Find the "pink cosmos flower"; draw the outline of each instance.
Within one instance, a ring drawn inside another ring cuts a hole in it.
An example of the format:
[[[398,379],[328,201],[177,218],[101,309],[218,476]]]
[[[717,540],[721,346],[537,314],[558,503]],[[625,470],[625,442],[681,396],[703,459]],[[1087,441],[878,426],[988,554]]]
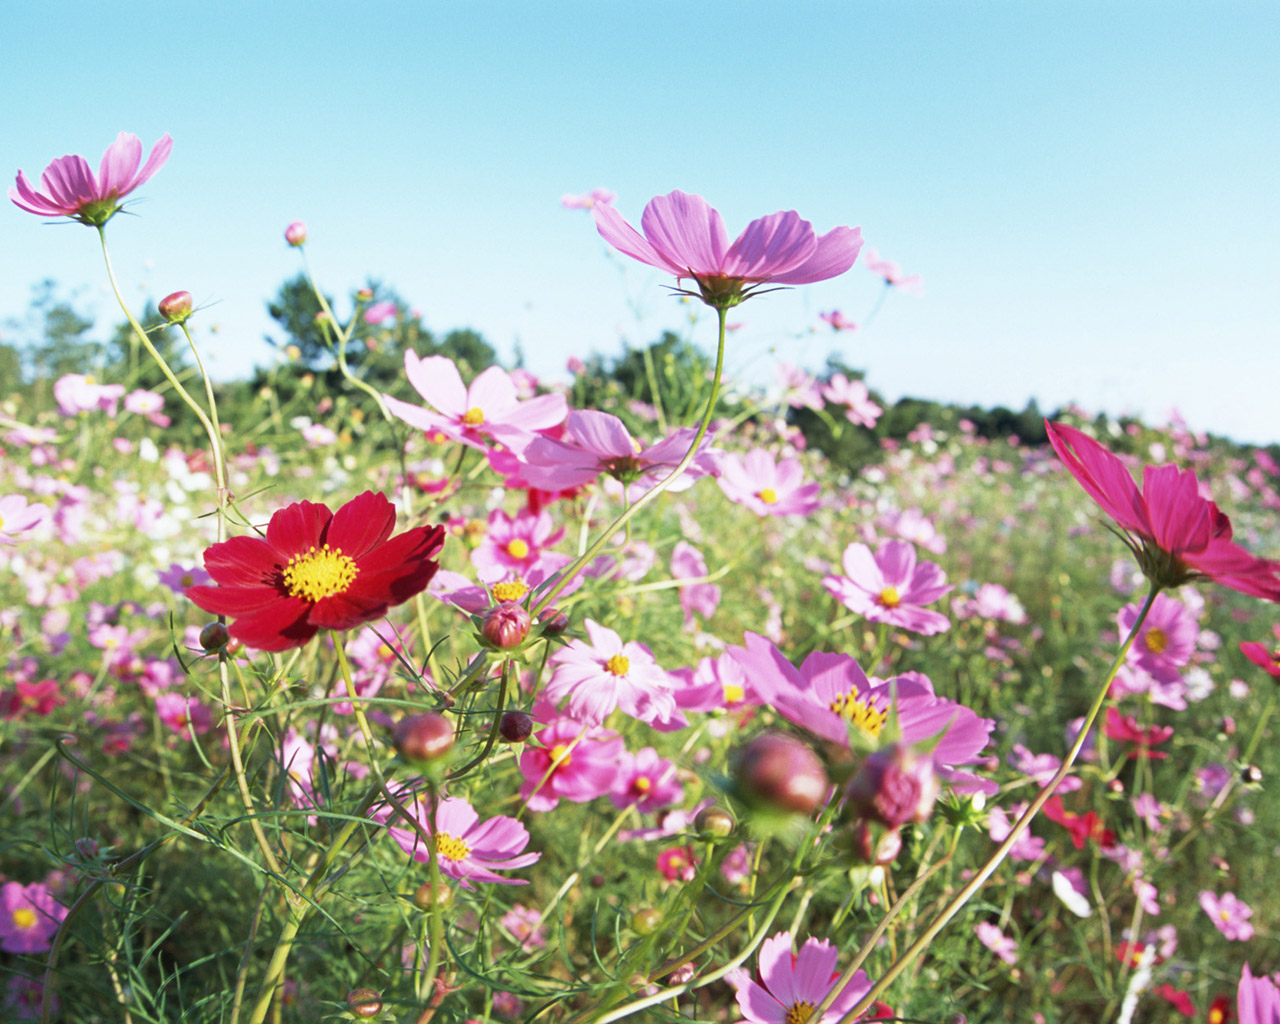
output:
[[[979,922],[974,929],[975,933],[981,942],[1007,964],[1014,965],[1017,961],[1017,942],[1011,938],[1005,936],[998,926],[989,922]]]
[[[389,320],[394,320],[399,312],[396,303],[389,301],[383,301],[372,304],[365,312],[363,319],[369,325],[380,325]]]
[[[851,422],[869,429],[873,428],[883,409],[870,399],[869,390],[862,380],[851,380],[843,373],[835,373],[822,388],[822,393],[828,402],[846,407],[845,417]]]
[[[68,910],[53,897],[48,886],[42,883],[35,883],[25,886],[13,881],[9,881],[0,886],[0,950],[11,953],[28,954],[46,952],[50,947],[51,941]]]
[[[935,524],[917,508],[908,508],[900,511],[891,511],[880,517],[878,524],[884,529],[901,539],[906,540],[935,554],[944,554],[948,550],[945,538],[938,533]],[[1003,588],[993,584],[987,584],[986,587],[994,587],[996,591],[1003,592]],[[1000,618],[1000,615],[987,615],[983,617]]]
[[[845,576],[830,575],[823,579],[823,586],[848,608],[871,622],[882,622],[928,636],[948,630],[950,623],[945,615],[923,608],[951,590],[943,570],[933,562],[917,562],[914,546],[904,540],[890,540],[882,544],[874,556],[866,544],[852,543],[844,551],[842,560]]]
[[[673,692],[678,708],[689,711],[737,710],[763,703],[750,684],[742,668],[730,654],[726,653],[714,658],[702,658],[695,667],[674,670],[669,674],[673,684]]]
[[[518,452],[532,440],[535,431],[555,427],[564,420],[568,406],[563,395],[548,394],[522,402],[518,399],[516,386],[502,367],[493,366],[481,372],[467,389],[454,362],[443,356],[420,357],[411,350],[405,352],[405,372],[409,381],[431,408],[427,409],[384,395],[388,408],[398,418],[423,431],[441,433],[456,441],[481,450],[486,449],[485,438],[492,439]]]
[[[675,764],[661,757],[653,747],[646,747],[633,754],[629,752],[624,754],[611,799],[615,806],[620,809],[633,805],[641,812],[655,811],[679,802],[683,795],[683,787],[677,775]]]
[[[972,596],[958,596],[953,599],[952,610],[958,618],[981,618],[993,621],[1004,621],[1013,624],[1024,624],[1027,620],[1026,612],[1019,599],[999,584],[987,583],[977,587]]]
[[[163,723],[180,736],[187,739],[192,739],[194,734],[204,734],[212,728],[213,721],[210,709],[194,698],[171,692],[161,692],[154,697],[157,716]]]
[[[1280,990],[1272,980],[1264,975],[1256,979],[1252,974],[1250,965],[1246,963],[1243,968],[1237,994],[1237,1006],[1238,1024],[1280,1024]]]
[[[665,880],[671,882],[677,881],[690,882],[696,877],[699,861],[691,844],[667,849],[661,852],[656,859],[656,867]]]
[[[778,364],[777,371],[778,378],[783,390],[783,399],[793,408],[807,407],[819,411],[825,406],[818,382],[804,370],[789,363],[783,362]]]
[[[593,409],[570,412],[564,439],[537,437],[522,451],[521,477],[534,487],[549,490],[561,490],[585,485],[605,472],[626,484],[673,469],[686,454],[696,434],[694,428],[682,428],[656,444],[644,448],[630,433],[619,418]],[[714,464],[705,451],[712,441],[709,434],[702,439],[698,454],[687,468],[684,479],[689,481],[714,470]]]
[[[844,1017],[872,986],[865,972],[858,970],[821,1018],[812,1018],[812,1010],[825,999],[840,975],[837,969],[838,952],[828,941],[809,938],[794,956],[791,951],[793,938],[790,932],[781,932],[762,943],[755,978],[742,968],[736,968],[725,977],[735,987],[738,1006],[745,1018],[737,1024],[832,1024]]]
[[[115,416],[118,409],[118,402],[125,392],[124,386],[119,384],[101,384],[92,375],[76,374],[65,374],[55,382],[53,392],[61,414],[71,417],[82,412],[98,410],[106,411],[109,416]]]
[[[679,587],[679,598],[684,614],[684,625],[686,630],[691,629],[695,623],[695,613],[708,620],[712,617],[720,603],[721,589],[718,585],[704,581],[688,583]],[[681,540],[674,546],[670,564],[671,576],[677,580],[705,580],[708,570],[705,559],[700,552],[686,541]]]
[[[1280,679],[1280,646],[1269,647],[1261,642],[1247,641],[1239,643],[1239,649],[1249,661],[1267,671],[1272,677]],[[0,542],[3,542],[3,524],[0,524]],[[1276,627],[1277,635],[1280,638],[1280,627]],[[4,499],[0,499],[0,512],[2,512],[2,503]]]
[[[812,283],[844,274],[853,264],[863,243],[859,228],[838,227],[818,237],[811,224],[794,211],[779,212],[753,221],[731,245],[720,214],[700,196],[677,191],[650,200],[641,217],[642,237],[610,204],[597,204],[591,209],[598,229],[607,242],[628,256],[673,274],[678,280],[695,279],[703,302],[722,309],[737,305],[767,283],[786,285]]]
[[[835,331],[856,331],[860,326],[856,323],[849,319],[840,310],[834,310],[829,312],[823,312],[819,314],[819,318],[826,323]]]
[[[446,798],[440,802],[433,816],[428,813],[429,798],[415,801],[405,807],[434,841],[440,872],[459,880],[463,888],[472,889],[471,881],[519,885],[528,884],[527,880],[507,878],[495,873],[526,867],[540,860],[540,852],[522,853],[529,841],[528,831],[516,818],[499,815],[481,822],[476,811],[466,799]],[[388,822],[388,833],[415,861],[425,863],[431,857],[418,830],[394,825],[400,817],[393,812]]]
[[[588,726],[568,718],[559,718],[534,734],[538,745],[526,744],[519,757],[519,767],[525,781],[519,793],[531,811],[540,812],[553,810],[561,799],[583,803],[611,792],[618,776],[624,747],[616,732]]]
[[[904,292],[915,294],[923,294],[923,286],[920,274],[904,275],[899,265],[894,261],[882,259],[875,248],[867,247],[864,260],[866,268],[884,279],[886,285],[895,287]]]
[[[1253,913],[1252,908],[1237,898],[1234,893],[1228,892],[1219,897],[1209,889],[1199,893],[1199,902],[1201,907],[1224,937],[1233,941],[1247,941],[1254,935],[1254,928],[1249,920]]]
[[[996,843],[1003,843],[1013,831],[1014,822],[1024,813],[1028,803],[1014,804],[1007,812],[1004,808],[992,806],[988,809],[987,826],[990,839]],[[1028,831],[1023,831],[1010,849],[1010,856],[1016,860],[1037,861],[1044,856],[1046,843],[1044,839],[1033,835]]]
[[[542,556],[544,549],[555,546],[564,536],[564,529],[555,530],[551,515],[546,512],[534,513],[527,510],[521,511],[513,518],[499,508],[490,514],[486,531],[479,545],[470,555],[480,581],[492,583],[511,573],[525,577]]]
[[[25,533],[49,519],[50,508],[42,504],[28,504],[26,497],[20,494],[0,495],[0,545],[16,543],[19,534]]]
[[[55,159],[44,170],[40,181],[45,193],[36,192],[22,171],[18,172],[15,186],[9,189],[9,197],[18,207],[41,216],[66,216],[92,226],[103,226],[121,207],[119,200],[152,177],[166,162],[172,147],[172,140],[166,132],[156,143],[145,165],[140,168],[143,147],[140,138],[122,131],[103,154],[96,179],[88,162],[79,155],[68,155]]]
[[[1125,531],[1125,539],[1147,576],[1162,586],[1172,587],[1203,577],[1248,595],[1280,602],[1280,563],[1255,556],[1233,542],[1230,519],[1201,494],[1194,471],[1180,471],[1174,465],[1145,466],[1141,491],[1120,459],[1082,432],[1068,425],[1046,422],[1049,439],[1063,463],[1094,501]]]
[[[1126,660],[1156,678],[1163,679],[1180,676],[1182,667],[1188,664],[1195,649],[1199,628],[1194,617],[1183,603],[1164,594],[1158,594],[1140,631],[1129,651]],[[1128,604],[1118,613],[1118,623],[1121,636],[1127,635],[1137,619],[1140,609],[1138,604]]]
[[[125,411],[138,415],[153,417],[162,411],[164,404],[164,397],[153,391],[142,389],[136,389],[124,396],[123,403]]]
[[[741,457],[731,454],[720,457],[718,484],[728,499],[747,508],[759,516],[805,516],[814,511],[820,503],[821,483],[803,484],[803,467],[798,459],[775,460],[774,456],[763,448],[755,448]]]
[[[521,949],[540,948],[546,946],[546,938],[542,923],[542,914],[537,910],[528,908],[517,902],[500,920],[500,924],[519,941]]]
[[[611,204],[617,199],[616,192],[603,188],[595,188],[588,193],[580,194],[564,194],[560,201],[563,208],[570,209],[591,209],[598,204]]]
[[[574,640],[551,656],[548,662],[554,669],[545,691],[548,698],[556,703],[568,696],[568,714],[581,722],[599,726],[617,707],[634,718],[649,724],[662,723],[673,719],[677,714],[670,678],[657,664],[648,648],[637,642],[623,643],[616,632],[587,618],[584,623],[589,641]]]
[[[1135,745],[1128,753],[1129,758],[1164,759],[1168,756],[1166,752],[1153,750],[1153,746],[1163,743],[1173,736],[1175,729],[1171,726],[1161,726],[1155,725],[1143,729],[1133,716],[1123,714],[1113,707],[1108,707],[1104,727],[1105,735],[1109,738]]]

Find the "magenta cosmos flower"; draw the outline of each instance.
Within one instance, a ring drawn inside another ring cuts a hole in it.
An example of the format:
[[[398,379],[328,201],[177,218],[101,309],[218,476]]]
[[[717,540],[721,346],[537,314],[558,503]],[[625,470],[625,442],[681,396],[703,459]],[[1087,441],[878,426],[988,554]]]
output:
[[[1254,927],[1250,921],[1253,913],[1252,908],[1241,900],[1232,892],[1225,893],[1220,897],[1210,890],[1204,890],[1199,893],[1199,902],[1201,907],[1224,937],[1233,941],[1246,941],[1253,937]]]
[[[564,528],[556,529],[549,513],[522,510],[513,518],[499,508],[490,514],[486,531],[478,546],[470,555],[480,581],[493,583],[511,574],[525,577],[539,561],[545,549],[556,545],[564,536]]]
[[[1183,666],[1188,664],[1195,649],[1199,628],[1193,615],[1181,602],[1164,594],[1158,594],[1142,627],[1127,655],[1128,662],[1160,680],[1180,677]],[[1137,604],[1128,604],[1118,613],[1118,623],[1121,637],[1127,635],[1136,621],[1141,608]]]
[[[724,455],[719,460],[719,487],[730,500],[746,507],[759,516],[807,516],[818,507],[821,486],[818,482],[803,484],[803,466],[797,458],[777,460],[765,449],[757,448],[748,452],[741,458],[736,455]]]
[[[739,1024],[833,1024],[845,1016],[871,987],[866,972],[857,971],[821,1018],[812,1017],[813,1009],[825,999],[839,976],[837,969],[838,951],[826,940],[808,938],[797,954],[792,954],[792,934],[781,932],[762,943],[758,959],[758,971],[754,978],[743,968],[735,968],[726,978],[735,987],[738,1007],[745,1016]]]
[[[515,818],[499,815],[481,822],[476,811],[466,799],[446,798],[440,802],[433,817],[426,812],[430,799],[417,800],[406,808],[416,819],[425,832],[433,838],[440,871],[459,880],[463,888],[471,889],[473,881],[517,885],[528,884],[526,880],[508,878],[495,873],[526,867],[538,861],[541,853],[521,853],[530,841],[526,828]],[[401,848],[419,862],[427,863],[431,854],[417,830],[388,824],[388,832]],[[388,822],[400,820],[394,813]]]
[[[858,228],[838,227],[821,236],[795,211],[780,212],[752,221],[731,245],[722,218],[702,197],[678,191],[651,199],[641,216],[642,236],[609,204],[596,204],[591,210],[599,231],[607,242],[628,256],[673,274],[678,280],[691,279],[698,283],[700,297],[708,304],[724,310],[753,295],[758,286],[768,283],[784,285],[813,283],[843,274],[853,265],[863,242]]]
[[[496,365],[484,370],[466,388],[454,362],[443,356],[418,357],[413,351],[405,351],[405,370],[408,380],[432,408],[427,409],[384,395],[388,408],[398,418],[422,431],[437,432],[466,445],[482,450],[487,449],[486,438],[496,441],[515,451],[523,450],[537,431],[557,426],[565,419],[567,404],[563,395],[548,394],[520,402],[516,385],[506,371]]]
[[[1233,542],[1230,520],[1212,501],[1202,498],[1195,472],[1178,470],[1174,465],[1144,466],[1141,490],[1121,460],[1077,428],[1045,421],[1049,439],[1063,463],[1090,496],[1126,534],[1125,539],[1147,577],[1161,587],[1174,587],[1203,577],[1243,593],[1272,601],[1280,601],[1280,563],[1255,556]]]
[[[525,781],[519,793],[531,811],[540,812],[554,810],[561,798],[581,804],[611,792],[620,774],[624,745],[616,732],[593,727],[568,718],[558,718],[535,735],[537,745],[527,744],[519,756],[519,767]]]
[[[55,900],[48,887],[42,883],[33,883],[26,886],[10,881],[0,886],[0,951],[23,954],[40,953],[48,950],[62,920],[66,917],[67,909]]]
[[[0,545],[15,543],[18,535],[37,527],[49,518],[49,507],[41,504],[29,504],[24,496],[16,493],[0,496]]]
[[[830,575],[823,580],[824,587],[851,610],[872,622],[881,622],[924,635],[932,635],[948,630],[950,623],[946,616],[922,607],[937,600],[951,589],[941,568],[933,562],[917,562],[914,546],[905,541],[891,539],[882,545],[874,556],[866,544],[852,543],[845,549],[842,560],[845,576]]]
[[[1246,962],[1243,968],[1237,994],[1237,1004],[1238,1024],[1280,1024],[1280,991],[1272,980],[1265,976],[1255,978],[1252,974],[1250,967]]]
[[[166,133],[157,141],[145,165],[140,167],[143,148],[140,138],[122,131],[102,156],[97,179],[86,159],[77,155],[69,155],[54,159],[44,171],[40,181],[45,193],[36,192],[22,171],[18,172],[15,186],[8,190],[9,198],[20,208],[41,216],[66,216],[91,226],[103,226],[121,207],[119,200],[152,177],[166,162],[172,147],[172,138]]]
[[[567,713],[573,718],[592,725],[599,725],[618,707],[635,719],[651,724],[669,721],[677,715],[671,679],[657,664],[648,648],[636,642],[623,643],[616,632],[587,618],[584,623],[590,642],[574,640],[551,656],[548,663],[555,668],[546,688],[547,698],[556,703],[568,696]]]

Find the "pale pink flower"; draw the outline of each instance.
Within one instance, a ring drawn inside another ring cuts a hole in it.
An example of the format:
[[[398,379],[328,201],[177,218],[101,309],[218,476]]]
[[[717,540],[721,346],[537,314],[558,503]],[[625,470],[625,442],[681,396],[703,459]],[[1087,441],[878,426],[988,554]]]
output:
[[[655,811],[678,803],[683,795],[683,787],[677,775],[675,764],[661,757],[653,747],[646,747],[633,754],[629,752],[624,753],[617,779],[611,795],[611,800],[618,809],[634,805],[641,812]]]
[[[688,583],[679,587],[679,598],[684,614],[685,629],[690,629],[695,623],[695,613],[709,620],[720,603],[721,589],[718,585],[704,581]],[[705,559],[700,552],[686,541],[681,540],[674,546],[670,564],[671,576],[677,580],[704,580],[708,571]]]
[[[874,556],[865,544],[855,543],[846,546],[842,559],[845,576],[829,575],[822,581],[827,590],[851,610],[872,622],[882,622],[928,636],[948,630],[950,623],[946,616],[922,607],[937,600],[953,588],[946,584],[946,574],[933,562],[917,562],[914,546],[905,541],[891,540],[881,545]]]
[[[368,325],[380,325],[389,320],[394,320],[398,315],[398,308],[395,302],[389,301],[383,301],[372,304],[365,312],[363,318]]]
[[[20,494],[0,495],[0,545],[16,543],[19,535],[31,530],[50,518],[50,508],[42,504],[28,504],[26,497]]]
[[[1246,963],[1243,967],[1237,993],[1237,1024],[1280,1024],[1280,991],[1277,987],[1276,982],[1264,975],[1256,978],[1252,974],[1250,965]]]
[[[616,192],[603,188],[595,188],[588,193],[580,194],[564,194],[559,202],[565,209],[590,209],[599,204],[611,204],[617,199]]]
[[[1202,890],[1199,895],[1199,902],[1201,907],[1224,937],[1232,941],[1246,941],[1253,937],[1254,927],[1249,920],[1253,913],[1252,908],[1237,898],[1233,892],[1226,892],[1220,897],[1210,890]]]
[[[814,511],[820,503],[821,483],[803,484],[803,466],[797,458],[778,461],[766,449],[756,448],[741,457],[731,454],[720,456],[718,484],[729,499],[746,507],[759,516],[804,516]]]
[[[98,410],[106,411],[109,416],[116,416],[119,400],[124,394],[124,386],[119,384],[101,385],[93,375],[75,374],[66,374],[55,382],[53,390],[55,400],[64,415],[73,416],[83,412]]]
[[[1013,831],[1013,823],[1025,811],[1027,804],[1016,804],[1007,811],[997,806],[988,808],[987,819],[988,835],[993,842],[1003,843]],[[1023,831],[1010,849],[1010,856],[1016,860],[1037,861],[1044,856],[1046,842],[1043,838],[1032,835],[1029,831]]]
[[[783,389],[783,399],[793,408],[807,407],[816,410],[822,410],[824,404],[819,384],[812,376],[802,369],[786,362],[778,363],[777,371],[778,379]]]
[[[857,323],[849,319],[839,310],[833,310],[829,312],[823,312],[819,314],[819,318],[826,323],[835,331],[855,331],[860,327]]]
[[[322,424],[309,423],[301,428],[301,435],[310,448],[332,446],[337,440],[337,434],[330,428]]]
[[[944,554],[947,549],[946,540],[938,533],[934,523],[917,508],[908,508],[902,511],[890,512],[880,518],[880,525],[900,538],[911,542],[935,554]]]
[[[498,508],[490,514],[486,531],[479,545],[470,555],[480,581],[491,583],[511,573],[525,577],[542,556],[544,549],[557,545],[564,536],[564,529],[555,530],[551,515],[544,511],[537,513],[522,509],[514,518]]]
[[[434,843],[440,872],[458,880],[463,888],[472,889],[472,881],[516,885],[528,884],[527,880],[508,878],[496,873],[526,867],[540,860],[540,852],[523,852],[529,841],[528,831],[516,818],[499,815],[481,822],[476,811],[466,799],[449,797],[439,802],[434,814],[429,813],[430,797],[425,797],[409,804],[406,808]],[[416,862],[427,863],[430,853],[417,829],[397,826],[394,822],[405,824],[393,810],[388,820],[388,833]]]
[[[812,1010],[827,997],[839,975],[837,968],[838,952],[827,940],[808,938],[797,954],[792,954],[792,934],[781,931],[761,945],[755,977],[743,968],[734,968],[725,978],[735,987],[738,1006],[745,1019],[740,1024],[832,1024],[844,1017],[872,986],[864,971],[857,971],[821,1018],[812,1018]]]
[[[845,417],[851,422],[869,429],[873,427],[883,410],[869,398],[869,390],[862,380],[851,380],[841,373],[832,374],[827,384],[823,386],[822,393],[828,402],[846,407]]]
[[[610,204],[597,204],[591,209],[601,235],[618,250],[638,260],[673,274],[678,280],[691,279],[698,283],[700,296],[707,304],[724,309],[738,304],[765,284],[806,284],[831,278],[846,272],[856,260],[862,241],[859,228],[838,227],[821,236],[794,211],[779,212],[753,221],[731,245],[720,214],[700,196],[677,191],[650,200],[641,217],[642,237]]]
[[[153,391],[141,389],[136,389],[124,396],[123,406],[126,411],[137,415],[152,417],[161,412],[164,405],[164,397]]]
[[[689,711],[737,710],[744,707],[757,706],[764,703],[755,693],[742,668],[729,652],[714,658],[702,658],[695,667],[674,670],[669,674],[673,684],[673,692],[678,708]]]
[[[1195,649],[1199,627],[1190,611],[1178,600],[1162,593],[1157,595],[1145,620],[1126,657],[1129,663],[1162,681],[1179,677],[1182,668],[1188,664]],[[1138,604],[1128,604],[1118,614],[1118,625],[1122,636],[1126,636],[1136,622],[1140,609]]]
[[[917,274],[905,275],[897,262],[880,258],[876,249],[867,246],[864,258],[864,265],[870,271],[883,278],[886,285],[895,287],[904,292],[915,294],[923,294],[922,278]]]
[[[157,141],[145,165],[140,167],[143,148],[140,138],[121,131],[103,155],[96,179],[88,162],[79,155],[68,155],[55,159],[45,168],[41,179],[43,194],[33,189],[22,170],[18,172],[15,186],[9,189],[9,197],[18,207],[41,216],[68,216],[90,226],[103,226],[121,207],[119,200],[152,177],[166,162],[172,147],[172,140],[167,132]]]
[[[308,232],[306,223],[302,221],[293,221],[285,229],[284,236],[288,244],[293,247],[300,247],[306,243]]]
[[[979,922],[974,929],[975,933],[981,942],[1007,964],[1014,965],[1017,961],[1017,942],[1011,938],[1005,936],[999,927],[989,922]]]
[[[519,942],[522,949],[539,948],[546,946],[546,938],[542,923],[542,914],[517,902],[500,920],[500,924]]]
[[[573,640],[549,658],[553,673],[547,685],[546,694],[555,703],[568,696],[568,715],[582,722],[598,726],[618,707],[635,719],[651,724],[672,720],[677,713],[670,679],[654,660],[648,648],[637,642],[623,643],[616,632],[587,619],[584,623],[589,641]]]
[[[1026,612],[1019,599],[999,584],[987,583],[979,585],[971,596],[959,595],[953,599],[952,608],[957,618],[981,618],[993,621],[1004,621],[1013,624],[1024,624],[1027,620]]]

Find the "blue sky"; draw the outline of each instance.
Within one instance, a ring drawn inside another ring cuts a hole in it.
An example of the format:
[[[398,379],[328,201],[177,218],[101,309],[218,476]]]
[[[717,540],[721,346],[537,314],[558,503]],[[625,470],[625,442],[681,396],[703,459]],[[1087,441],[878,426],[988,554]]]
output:
[[[834,351],[884,393],[1021,407],[1028,398],[1159,417],[1176,405],[1193,426],[1265,443],[1280,437],[1273,399],[1245,382],[1280,379],[1280,197],[1280,7],[1273,3],[888,3],[597,3],[477,3],[63,4],[56,39],[36,6],[9,12],[0,81],[7,104],[0,167],[35,178],[53,156],[79,151],[94,164],[118,130],[176,139],[172,159],[108,231],[117,268],[132,299],[185,288],[208,306],[199,336],[218,376],[235,376],[268,357],[264,303],[299,266],[280,234],[291,219],[309,222],[311,264],[326,291],[343,295],[372,276],[395,288],[436,331],[471,325],[507,355],[518,341],[532,370],[561,376],[566,357],[648,342],[669,326],[710,347],[713,325],[667,295],[661,273],[607,254],[586,213],[560,209],[560,194],[608,186],[633,222],[651,196],[677,188],[702,194],[723,212],[731,234],[761,214],[794,207],[819,229],[860,224],[868,243],[925,278],[925,296],[893,295],[867,330],[834,336],[816,317],[833,307],[860,321],[878,297],[878,282],[860,266],[839,280],[755,299],[740,308],[729,367],[747,379],[766,379],[777,357],[819,366]],[[87,307],[111,315],[93,235],[77,225],[48,226],[10,205],[0,216],[0,320],[24,312],[32,284],[51,276]]]

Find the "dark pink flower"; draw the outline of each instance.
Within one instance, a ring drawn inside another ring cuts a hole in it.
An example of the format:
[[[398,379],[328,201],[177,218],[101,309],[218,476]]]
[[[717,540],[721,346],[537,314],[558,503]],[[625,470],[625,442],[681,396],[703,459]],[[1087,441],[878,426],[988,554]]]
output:
[[[18,172],[15,186],[9,189],[9,197],[18,207],[41,216],[68,216],[90,226],[103,226],[121,207],[119,200],[152,177],[166,161],[172,148],[172,140],[166,132],[156,143],[145,165],[140,167],[143,148],[139,137],[121,131],[103,155],[96,179],[88,162],[79,155],[68,155],[55,159],[44,170],[41,180],[44,194],[32,188],[23,171]]]
[[[1204,577],[1245,594],[1280,602],[1280,563],[1254,556],[1232,541],[1232,530],[1229,518],[1201,494],[1194,471],[1182,471],[1172,465],[1144,466],[1143,485],[1140,490],[1122,461],[1079,429],[1046,421],[1049,438],[1059,457],[1083,488],[1126,534],[1126,540],[1148,578],[1163,587],[1172,587]]]
[[[38,882],[23,886],[17,882],[9,881],[0,886],[0,951],[25,954],[46,952],[50,947],[52,939],[68,910],[54,898],[47,885]]]
[[[1239,647],[1241,651],[1249,661],[1263,668],[1273,677],[1280,678],[1280,646],[1269,647],[1259,641],[1240,642]]]
[[[738,1006],[746,1019],[739,1024],[827,1024],[842,1019],[872,986],[864,971],[857,971],[820,1020],[812,1017],[812,1010],[825,999],[839,976],[837,950],[828,941],[808,938],[797,955],[791,952],[792,936],[790,932],[780,932],[762,944],[758,960],[758,969],[754,977],[743,968],[734,968],[725,979],[735,987]]]
[[[678,280],[695,279],[704,302],[719,308],[732,307],[751,295],[759,284],[806,284],[831,278],[846,272],[856,260],[862,241],[859,228],[838,227],[821,236],[794,211],[779,212],[753,221],[731,245],[720,214],[700,196],[677,191],[650,200],[641,217],[643,237],[610,204],[597,204],[591,209],[601,236],[618,250],[638,260],[673,274]]]
[[[499,580],[511,573],[525,576],[538,561],[544,549],[555,546],[564,536],[564,528],[556,530],[550,514],[542,512],[521,511],[513,518],[499,508],[490,514],[487,529],[479,545],[470,555],[480,580],[489,583]]]
[[[615,732],[585,725],[570,718],[559,718],[536,733],[537,744],[526,744],[519,757],[519,768],[525,780],[520,792],[530,810],[540,812],[554,809],[561,798],[581,804],[612,791],[618,776],[624,745]]]
[[[691,844],[664,850],[657,858],[656,865],[658,870],[667,881],[676,881],[691,882],[695,877],[699,861]]]
[[[946,576],[939,566],[931,562],[917,562],[914,546],[902,540],[890,540],[882,544],[874,556],[865,544],[853,543],[846,548],[842,560],[845,576],[830,575],[823,579],[824,587],[847,607],[872,622],[882,622],[928,636],[948,630],[950,623],[946,616],[922,607],[937,600],[952,589],[946,582]]]
[[[434,815],[427,814],[430,799],[416,800],[406,808],[416,819],[424,831],[433,838],[440,871],[459,880],[464,888],[470,889],[472,881],[517,885],[528,884],[526,880],[507,878],[495,872],[527,867],[540,859],[541,853],[522,853],[529,841],[528,831],[517,819],[500,815],[480,822],[477,813],[469,802],[461,798],[448,798],[441,801]],[[391,824],[399,819],[394,813],[388,821],[388,832],[401,848],[419,862],[428,862],[430,854],[417,830]]]
[[[1166,742],[1174,733],[1174,727],[1153,725],[1148,728],[1141,728],[1133,716],[1121,714],[1114,706],[1107,709],[1104,729],[1105,735],[1109,738],[1134,745],[1129,752],[1130,758],[1163,759],[1168,756],[1166,752],[1152,750],[1153,746]]]
[[[618,776],[610,799],[619,809],[633,805],[643,812],[656,811],[679,802],[683,795],[683,787],[677,776],[675,765],[659,756],[653,747],[645,747],[634,754],[624,753]]]

